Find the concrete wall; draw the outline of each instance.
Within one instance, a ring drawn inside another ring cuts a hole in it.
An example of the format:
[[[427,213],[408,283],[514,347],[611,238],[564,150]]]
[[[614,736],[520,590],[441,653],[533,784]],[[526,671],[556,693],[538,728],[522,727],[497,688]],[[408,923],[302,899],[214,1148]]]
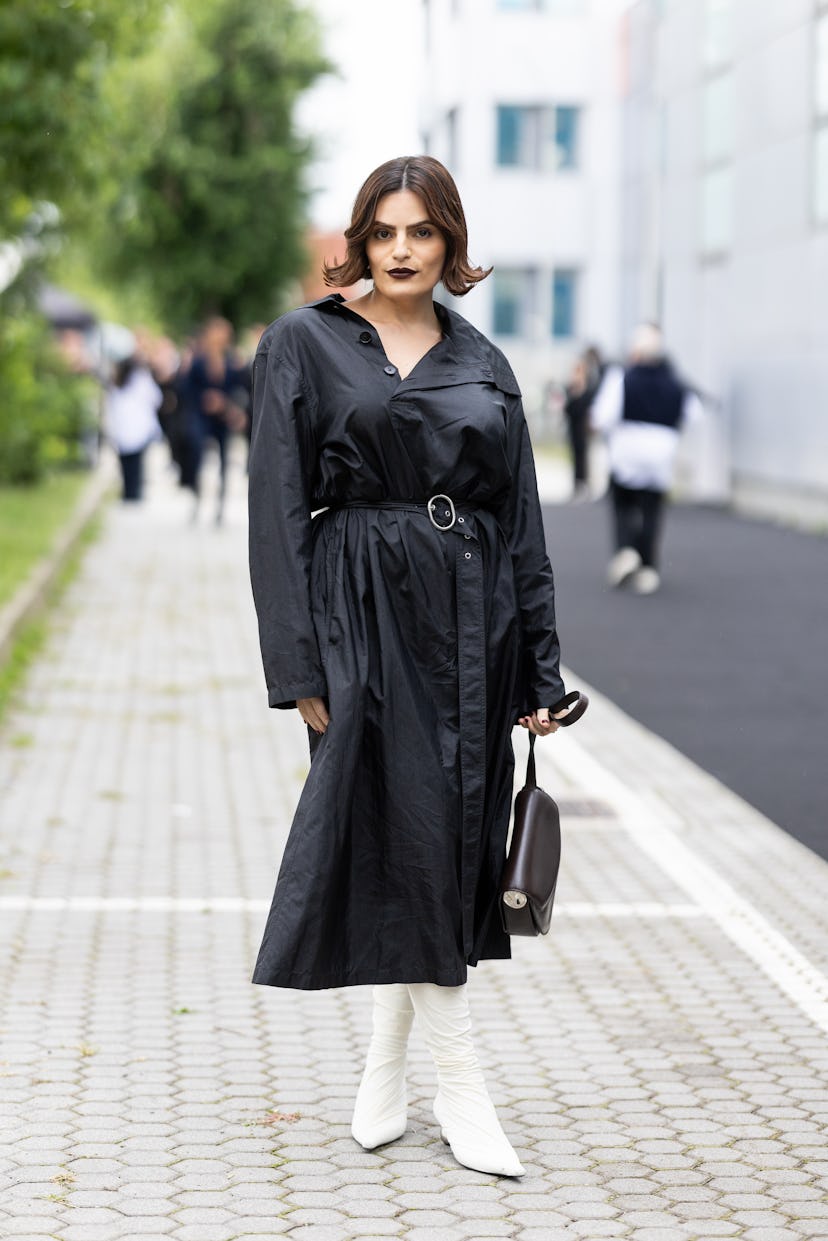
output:
[[[537,269],[535,313],[523,337],[494,338],[508,354],[524,387],[529,413],[539,410],[543,388],[550,378],[565,379],[574,356],[585,343],[595,340],[613,352],[618,349],[619,247],[619,174],[620,130],[617,25],[618,0],[587,0],[567,6],[571,13],[501,11],[493,0],[432,0],[427,4],[426,89],[422,111],[422,129],[427,150],[448,164],[458,182],[469,223],[471,257],[479,264]],[[577,169],[542,172],[496,166],[496,104],[577,104],[583,108],[579,165]],[[550,328],[552,271],[556,266],[580,270],[579,305],[575,336],[562,342],[553,339]],[[459,310],[489,335],[493,335],[493,282],[491,278],[456,303]]]
[[[624,122],[622,332],[650,314],[661,319],[672,350],[685,371],[722,402],[718,430],[729,458],[730,481],[736,494],[784,498],[795,492],[828,505],[828,362],[825,340],[828,317],[828,228],[815,220],[812,205],[816,13],[815,0],[735,0],[721,8],[730,24],[723,54],[710,57],[710,16],[706,0],[641,0],[628,16],[626,31],[630,70]],[[705,246],[703,215],[704,176],[721,169],[731,182],[731,235],[725,245]],[[705,133],[705,109],[715,92],[731,105],[712,117]]]

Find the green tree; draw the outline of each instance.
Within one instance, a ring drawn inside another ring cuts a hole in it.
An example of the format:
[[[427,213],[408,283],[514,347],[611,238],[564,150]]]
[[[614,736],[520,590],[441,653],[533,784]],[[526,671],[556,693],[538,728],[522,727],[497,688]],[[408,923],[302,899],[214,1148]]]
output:
[[[154,23],[160,0],[44,0],[0,0],[0,239],[16,237],[25,231],[37,204],[45,201],[63,208],[73,195],[92,192],[105,136],[101,85],[114,56],[132,53]]]
[[[98,223],[96,248],[106,271],[122,280],[145,280],[163,320],[173,329],[187,329],[208,313],[222,313],[238,324],[273,316],[285,287],[303,270],[304,194],[302,180],[311,145],[297,136],[292,116],[298,95],[329,68],[321,56],[317,27],[310,13],[292,0],[182,0],[169,7],[160,40],[141,60],[126,65],[109,80],[108,91],[121,116],[115,165],[105,216]]]
[[[47,324],[24,308],[18,313],[0,315],[0,484],[30,484],[38,481],[48,469],[81,464],[83,460],[82,444],[84,435],[93,432],[94,386],[93,380],[69,374],[57,351]]]

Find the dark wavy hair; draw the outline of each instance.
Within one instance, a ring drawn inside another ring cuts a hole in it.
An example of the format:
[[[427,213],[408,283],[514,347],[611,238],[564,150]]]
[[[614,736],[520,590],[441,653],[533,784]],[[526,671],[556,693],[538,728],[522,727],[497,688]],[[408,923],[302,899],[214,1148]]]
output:
[[[361,187],[354,202],[350,226],[345,231],[347,247],[345,259],[341,264],[322,263],[325,284],[342,287],[348,286],[363,278],[370,278],[365,244],[375,220],[378,203],[387,194],[407,189],[419,195],[425,204],[429,220],[439,229],[446,243],[446,255],[441,280],[447,291],[456,296],[463,296],[491,272],[492,268],[472,267],[467,252],[468,241],[466,220],[456,184],[448,170],[434,157],[421,155],[395,158],[381,165],[370,174]]]

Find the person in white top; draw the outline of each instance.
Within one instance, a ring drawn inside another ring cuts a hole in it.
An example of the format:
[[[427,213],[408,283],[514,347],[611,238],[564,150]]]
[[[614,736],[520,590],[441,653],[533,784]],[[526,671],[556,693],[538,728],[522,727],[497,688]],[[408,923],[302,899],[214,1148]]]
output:
[[[666,357],[661,332],[654,324],[643,324],[633,332],[629,367],[613,366],[607,371],[591,408],[591,427],[605,435],[608,447],[615,550],[607,570],[608,581],[614,588],[629,583],[638,594],[652,594],[660,585],[658,560],[666,498],[672,484],[675,459],[682,425],[703,415],[699,397],[678,379]]]
[[[105,431],[118,454],[123,478],[122,498],[126,501],[139,501],[143,493],[143,453],[151,442],[162,437],[158,416],[163,396],[150,371],[135,354],[116,363],[112,384],[107,387],[104,412]]]

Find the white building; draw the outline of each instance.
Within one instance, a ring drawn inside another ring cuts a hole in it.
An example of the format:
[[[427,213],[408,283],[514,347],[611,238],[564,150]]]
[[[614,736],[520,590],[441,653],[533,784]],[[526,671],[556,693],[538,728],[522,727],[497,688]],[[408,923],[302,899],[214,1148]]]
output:
[[[828,513],[828,4],[828,0],[640,0],[625,19],[628,66],[624,132],[621,332],[643,317],[657,317],[684,372],[720,399],[735,498],[771,510]]]
[[[592,341],[613,352],[619,348],[620,144],[619,14],[624,0],[425,0],[425,57],[422,129],[424,150],[445,162],[458,182],[469,224],[471,261],[495,268],[491,276],[456,304],[458,309],[505,350],[523,386],[529,414],[538,414],[547,381],[565,379],[576,352]]]

